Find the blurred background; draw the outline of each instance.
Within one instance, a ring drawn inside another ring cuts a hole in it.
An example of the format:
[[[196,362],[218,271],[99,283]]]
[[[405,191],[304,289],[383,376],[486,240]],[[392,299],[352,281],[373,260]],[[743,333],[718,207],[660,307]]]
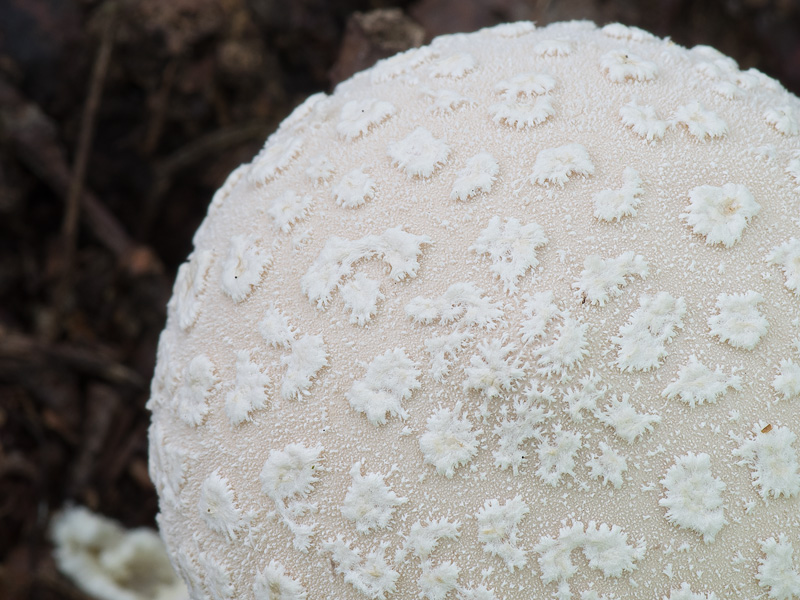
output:
[[[531,20],[543,25],[556,20],[580,19],[636,25],[686,46],[708,44],[735,58],[743,69],[756,67],[800,94],[800,0],[229,0],[0,0],[0,599],[88,599],[56,571],[47,531],[53,514],[68,503],[86,506],[130,526],[153,526],[158,503],[147,473],[147,401],[156,345],[176,269],[191,250],[191,239],[215,190],[235,166],[250,159],[289,111],[311,93],[332,90],[336,83],[380,59],[445,33],[474,30],[506,21]]]

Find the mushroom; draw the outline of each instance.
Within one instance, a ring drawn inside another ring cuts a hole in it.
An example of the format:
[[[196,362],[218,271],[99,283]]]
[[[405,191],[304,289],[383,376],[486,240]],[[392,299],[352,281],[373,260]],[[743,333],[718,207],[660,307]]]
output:
[[[73,580],[78,587],[98,600],[187,600],[187,590],[181,579],[177,577],[169,561],[164,545],[156,532],[148,528],[125,530],[119,523],[96,514],[83,507],[71,507],[64,510],[53,519],[51,531],[54,544],[54,558],[59,570]]]
[[[151,473],[161,498],[160,527],[174,564],[188,584],[192,599],[421,598],[432,600],[659,598],[677,600],[767,596],[775,600],[800,599],[800,101],[758,70],[740,71],[735,62],[709,47],[684,48],[630,26],[569,22],[540,27],[514,22],[470,34],[450,35],[388,59],[340,84],[332,95],[314,94],[286,119],[251,163],[238,168],[214,197],[188,262],[179,270],[152,388]]]

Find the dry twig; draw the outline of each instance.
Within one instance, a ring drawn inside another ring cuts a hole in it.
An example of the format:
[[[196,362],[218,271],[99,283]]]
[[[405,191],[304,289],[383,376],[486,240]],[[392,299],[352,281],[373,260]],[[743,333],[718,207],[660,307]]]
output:
[[[78,222],[86,172],[90,154],[97,114],[112,52],[116,20],[117,2],[112,0],[105,5],[108,9],[98,52],[95,60],[82,115],[73,169],[67,195],[66,208],[62,225],[63,260],[61,277],[56,294],[58,301],[60,312],[64,313],[71,303],[74,274],[74,259],[76,251]]]
[[[46,364],[51,366],[55,363],[60,363],[73,369],[102,379],[112,383],[126,385],[143,390],[145,383],[140,375],[133,370],[101,352],[68,343],[47,344],[38,342],[26,336],[10,334],[0,338],[0,376],[10,378],[26,370],[43,368]],[[7,364],[7,373],[2,369]]]

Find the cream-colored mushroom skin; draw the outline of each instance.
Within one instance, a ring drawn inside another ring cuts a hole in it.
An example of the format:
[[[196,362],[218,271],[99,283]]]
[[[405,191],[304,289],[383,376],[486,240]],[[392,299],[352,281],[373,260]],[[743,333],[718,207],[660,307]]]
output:
[[[740,71],[735,62],[707,46],[688,49],[627,26],[571,22],[542,27],[520,22],[448,37],[380,62],[326,94],[313,95],[282,123],[253,161],[237,169],[214,197],[190,257],[179,271],[152,387],[151,472],[161,499],[160,527],[173,561],[195,599],[298,600],[341,599],[511,600],[516,598],[694,600],[757,598],[800,600],[800,100],[759,71]]]

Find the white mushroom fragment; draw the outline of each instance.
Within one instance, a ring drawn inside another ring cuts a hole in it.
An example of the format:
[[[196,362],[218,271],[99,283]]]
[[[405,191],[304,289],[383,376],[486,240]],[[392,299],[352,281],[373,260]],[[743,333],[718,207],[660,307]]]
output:
[[[53,520],[51,533],[54,545],[54,557],[59,570],[75,582],[80,589],[98,600],[185,600],[189,598],[186,586],[176,574],[171,565],[163,543],[155,531],[145,528],[127,530],[117,522],[93,513],[85,508],[69,508],[58,514]]]
[[[631,599],[710,600],[733,598],[800,599],[800,101],[761,73],[745,71],[711,48],[686,49],[631,27],[574,22],[539,28],[523,23],[435,39],[430,46],[402,53],[305,102],[272,136],[251,164],[238,169],[214,201],[188,263],[180,269],[152,388],[151,473],[162,502],[159,520],[170,557],[196,600],[306,600],[331,597],[371,600]]]

